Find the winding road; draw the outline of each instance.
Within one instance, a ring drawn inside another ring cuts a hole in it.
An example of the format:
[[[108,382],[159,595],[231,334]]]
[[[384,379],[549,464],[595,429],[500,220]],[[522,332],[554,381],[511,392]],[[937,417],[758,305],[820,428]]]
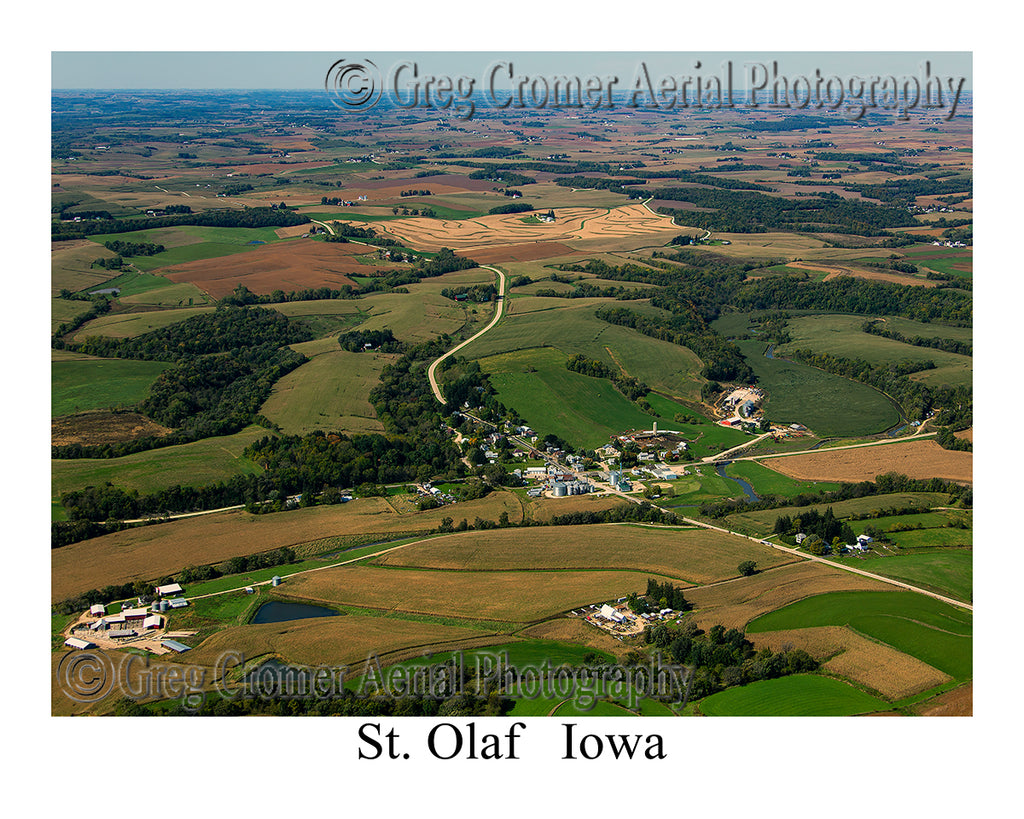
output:
[[[494,327],[502,317],[504,308],[506,289],[506,278],[504,272],[495,267],[487,265],[480,265],[481,268],[489,270],[497,274],[499,281],[496,312],[490,323],[468,339],[457,345],[434,361],[430,366],[427,373],[431,388],[436,399],[442,404],[446,403],[442,392],[436,379],[436,370],[441,363],[478,338]]]

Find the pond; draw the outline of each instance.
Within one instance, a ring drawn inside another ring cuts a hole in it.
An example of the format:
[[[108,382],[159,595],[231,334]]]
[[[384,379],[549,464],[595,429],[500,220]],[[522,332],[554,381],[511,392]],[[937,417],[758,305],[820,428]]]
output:
[[[264,603],[258,610],[250,623],[257,624],[286,622],[296,620],[319,617],[338,616],[338,612],[328,608],[313,605],[276,601]]]

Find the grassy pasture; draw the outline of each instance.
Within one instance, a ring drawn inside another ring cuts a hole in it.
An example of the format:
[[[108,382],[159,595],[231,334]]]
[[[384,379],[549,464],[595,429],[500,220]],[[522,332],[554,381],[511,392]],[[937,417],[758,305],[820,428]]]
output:
[[[569,371],[565,366],[566,357],[560,351],[549,348],[538,348],[485,358],[480,361],[481,367],[489,374],[503,404],[516,410],[528,424],[542,434],[552,433],[575,445],[593,448],[608,442],[609,437],[630,428],[650,429],[657,419],[646,414],[616,390],[609,380],[596,378]]]
[[[780,359],[769,359],[764,356],[765,343],[757,341],[740,341],[738,345],[758,378],[759,385],[768,393],[763,412],[773,421],[779,423],[801,423],[819,435],[838,436],[851,436],[878,433],[896,424],[901,416],[885,396],[870,387],[805,365]]]
[[[51,243],[51,294],[55,296],[63,289],[68,289],[74,292],[85,289],[93,289],[101,283],[110,278],[110,272],[101,268],[92,268],[92,263],[99,258],[113,258],[115,254],[95,242],[83,239]]]
[[[912,345],[864,332],[860,329],[864,322],[864,316],[832,315],[803,316],[789,320],[788,328],[792,341],[776,349],[776,355],[786,356],[788,350],[811,349],[816,352],[851,358],[859,358],[874,364],[882,364],[894,361],[933,362],[937,368],[914,374],[914,379],[930,385],[949,384],[953,386],[968,385],[972,382],[973,361],[971,357]],[[926,329],[921,335],[929,335]]]
[[[132,257],[131,261],[134,266],[143,271],[150,271],[169,266],[188,262],[220,257],[250,250],[260,246],[249,242],[269,243],[283,241],[276,233],[276,228],[237,228],[194,226],[181,226],[172,228],[136,231],[122,234],[96,235],[91,238],[100,244],[110,240],[164,244],[167,250],[152,256]]]
[[[108,481],[118,486],[143,493],[151,492],[173,485],[199,485],[224,480],[238,474],[255,474],[260,470],[255,464],[242,456],[242,451],[251,443],[269,434],[265,428],[252,426],[232,435],[205,439],[186,444],[131,454],[120,458],[102,459],[56,459],[51,462],[52,491],[54,496],[90,485],[101,486]]]
[[[817,675],[794,675],[768,680],[761,680],[748,685],[730,688],[705,698],[699,704],[701,712],[709,716],[844,716],[888,709],[888,703],[864,692],[847,683],[828,677]]]
[[[165,362],[139,361],[123,359],[111,359],[94,358],[86,360],[51,361],[51,412],[54,417],[95,409],[103,409],[133,405],[145,398],[153,382],[170,365]]]
[[[838,592],[810,597],[756,618],[747,625],[748,633],[831,625],[848,626],[925,662],[957,679],[965,679],[971,677],[972,659],[972,617],[969,613],[923,595],[897,591],[859,591],[855,592]]]
[[[355,353],[338,349],[335,342],[334,350],[320,354],[276,382],[270,396],[261,408],[261,413],[279,425],[286,434],[302,434],[319,429],[348,433],[383,432],[383,427],[369,401],[369,392],[379,381],[380,371],[397,356],[374,353]]]
[[[731,448],[751,439],[749,435],[741,431],[723,426],[707,419],[677,402],[656,393],[649,393],[645,399],[663,420],[659,422],[659,429],[676,430],[690,443],[689,448],[697,458]],[[676,418],[680,416],[684,419],[695,419],[699,423],[684,423]]]
[[[50,298],[50,315],[51,321],[50,332],[55,333],[61,324],[71,321],[77,317],[87,312],[91,309],[91,304],[87,302],[66,300],[58,298]]]
[[[81,341],[90,336],[103,336],[115,338],[132,338],[182,321],[190,317],[215,310],[212,306],[140,312],[136,313],[128,312],[102,316],[82,326],[72,338],[76,341]]]
[[[838,483],[797,480],[781,474],[757,462],[751,461],[735,461],[726,468],[726,474],[744,479],[751,485],[756,493],[760,495],[771,494],[785,497],[819,490],[830,491],[840,488]]]
[[[971,601],[973,590],[973,554],[971,549],[950,548],[909,554],[885,555],[870,553],[864,558],[845,556],[834,562],[848,563],[872,572],[904,581],[945,594],[966,602]]]
[[[973,544],[973,530],[968,530],[942,527],[891,533],[887,535],[893,543],[903,549],[917,549],[937,547],[950,547],[969,546]]]
[[[518,529],[450,535],[395,551],[376,559],[374,563],[384,566],[435,569],[448,571],[577,570],[625,570],[647,572],[669,577],[691,584],[712,582],[736,576],[737,563],[751,558],[764,567],[790,562],[789,556],[751,541],[701,529],[669,529],[612,524],[597,526],[562,526],[532,531],[527,539]]]

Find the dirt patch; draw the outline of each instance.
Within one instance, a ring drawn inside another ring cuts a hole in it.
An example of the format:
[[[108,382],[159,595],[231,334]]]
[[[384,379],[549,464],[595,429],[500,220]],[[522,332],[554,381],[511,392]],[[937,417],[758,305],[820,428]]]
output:
[[[138,413],[117,413],[102,411],[61,417],[51,420],[51,440],[53,446],[64,446],[73,444],[90,445],[110,444],[146,437],[164,437],[174,430],[161,425]]]
[[[350,275],[371,273],[374,268],[362,264],[354,257],[370,252],[366,246],[348,243],[328,243],[312,240],[295,240],[272,244],[229,256],[191,262],[161,269],[161,273],[174,282],[191,282],[215,298],[229,295],[240,283],[256,294],[268,294],[278,289],[286,292],[319,287],[339,288],[345,285],[356,286]],[[391,266],[381,261],[380,269]]]
[[[915,709],[915,713],[924,716],[973,716],[973,682],[947,692],[918,705]]]
[[[698,588],[687,589],[685,595],[696,609],[692,617],[698,626],[706,628],[719,623],[727,627],[744,628],[749,621],[756,617],[812,595],[836,591],[893,589],[889,585],[852,573],[831,568],[822,564],[808,561],[763,571],[756,575]]]
[[[490,264],[504,262],[524,262],[577,254],[575,250],[558,242],[536,242],[531,243],[515,244],[498,247],[469,248],[466,252],[467,256],[482,264]]]
[[[889,700],[896,700],[916,694],[947,682],[951,679],[948,675],[917,659],[886,645],[870,640],[845,627],[829,626],[768,632],[748,636],[758,649],[765,646],[777,651],[793,648],[801,648],[820,661],[830,657],[822,666],[823,670],[871,688]]]
[[[973,428],[968,429],[954,433],[954,437],[962,440],[966,440],[973,443]]]
[[[309,232],[312,226],[308,224],[301,224],[292,226],[277,228],[274,233],[281,238],[289,238],[300,237]]]
[[[760,463],[788,476],[803,480],[821,480],[855,482],[874,480],[877,475],[894,471],[916,479],[936,477],[957,482],[970,483],[973,478],[973,453],[945,450],[931,439],[901,443],[813,453],[761,460]]]

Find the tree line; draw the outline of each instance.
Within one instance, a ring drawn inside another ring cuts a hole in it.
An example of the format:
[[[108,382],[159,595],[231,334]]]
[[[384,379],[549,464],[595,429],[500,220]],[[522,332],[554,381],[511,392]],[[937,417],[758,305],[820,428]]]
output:
[[[91,219],[78,222],[56,222],[51,224],[51,240],[56,241],[82,238],[99,233],[122,233],[150,229],[188,225],[193,226],[254,228],[265,227],[285,227],[308,223],[310,218],[293,210],[265,207],[254,207],[237,210],[209,210],[198,213],[169,213],[165,216],[143,217],[132,217],[120,219]]]

